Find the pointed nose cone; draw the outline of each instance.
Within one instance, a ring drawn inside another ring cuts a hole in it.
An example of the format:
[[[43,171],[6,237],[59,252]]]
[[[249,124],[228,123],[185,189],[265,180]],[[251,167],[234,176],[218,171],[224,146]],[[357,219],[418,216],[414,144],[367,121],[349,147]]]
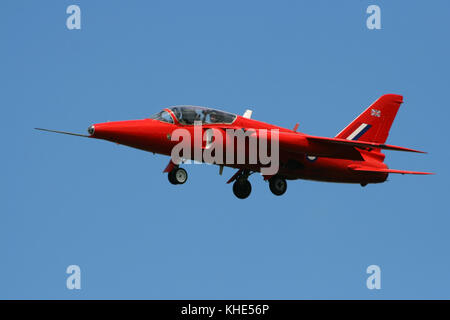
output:
[[[102,139],[136,148],[148,150],[155,142],[160,133],[158,128],[157,121],[149,119],[144,119],[142,120],[135,120],[100,123],[92,125],[88,128],[88,132],[92,138]]]
[[[88,128],[88,132],[92,137],[102,139],[111,140],[117,142],[120,140],[139,136],[151,129],[151,125],[145,120],[132,120],[128,121],[121,121],[111,122],[99,123],[92,125]]]
[[[92,125],[90,126],[89,126],[87,130],[90,136],[93,137],[93,136],[95,132],[95,127],[96,126]]]

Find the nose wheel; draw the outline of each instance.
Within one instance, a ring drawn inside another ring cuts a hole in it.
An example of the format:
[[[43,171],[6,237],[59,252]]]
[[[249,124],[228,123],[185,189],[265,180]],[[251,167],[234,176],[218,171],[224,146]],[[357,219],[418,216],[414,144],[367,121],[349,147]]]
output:
[[[269,179],[269,187],[272,193],[278,196],[280,196],[284,194],[286,192],[287,188],[287,183],[285,179],[277,175],[275,175]]]
[[[170,183],[175,185],[178,184],[183,184],[187,181],[188,175],[185,169],[177,167],[168,173],[168,179]]]

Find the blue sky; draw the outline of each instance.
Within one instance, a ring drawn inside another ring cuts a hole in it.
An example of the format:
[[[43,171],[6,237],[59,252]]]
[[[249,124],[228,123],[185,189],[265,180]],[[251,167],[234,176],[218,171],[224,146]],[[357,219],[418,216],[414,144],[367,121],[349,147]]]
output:
[[[286,299],[327,298],[337,299],[450,298],[449,212],[448,207],[448,91],[450,83],[449,1],[40,1],[0,1],[1,70],[0,75],[3,145],[0,213],[0,298],[42,298],[209,299],[224,298]],[[216,166],[188,165],[189,181],[183,186],[171,186],[162,172],[169,158],[105,142],[33,131],[34,126],[84,133],[90,123],[143,118],[173,104],[205,105],[241,114],[251,106],[254,118],[290,128],[299,122],[301,132],[332,137],[382,93],[404,94],[404,101],[392,128],[388,143],[429,151],[427,155],[386,151],[386,161],[391,168],[437,172],[435,176],[390,176],[386,184],[366,186],[299,181],[289,182],[287,194],[275,198],[259,176],[252,176],[253,193],[244,201],[236,199],[226,181],[235,172],[227,168],[220,177]],[[82,290],[67,290],[65,269],[73,263],[82,267]],[[66,7],[72,4],[81,6],[82,30],[66,29]],[[381,7],[382,30],[366,29],[366,8],[372,3]],[[366,267],[373,264],[381,266],[382,290],[366,289]]]

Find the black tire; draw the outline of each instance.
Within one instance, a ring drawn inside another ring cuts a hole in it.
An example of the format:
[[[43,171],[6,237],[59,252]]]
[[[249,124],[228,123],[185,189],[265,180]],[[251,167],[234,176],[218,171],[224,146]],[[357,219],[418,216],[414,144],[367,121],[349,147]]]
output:
[[[185,169],[181,168],[176,168],[169,172],[168,174],[168,178],[169,182],[175,185],[178,184],[183,184],[187,181],[188,177],[188,175]]]
[[[240,199],[244,199],[248,197],[250,194],[252,189],[251,184],[247,179],[238,179],[234,182],[233,187],[233,192],[236,197]]]
[[[173,174],[174,170],[173,170],[169,172],[168,175],[168,179],[170,183],[174,185],[178,184],[176,180],[175,179]]]
[[[284,194],[286,192],[287,188],[287,183],[285,179],[277,175],[276,175],[269,179],[269,187],[272,193],[278,196],[280,196]]]

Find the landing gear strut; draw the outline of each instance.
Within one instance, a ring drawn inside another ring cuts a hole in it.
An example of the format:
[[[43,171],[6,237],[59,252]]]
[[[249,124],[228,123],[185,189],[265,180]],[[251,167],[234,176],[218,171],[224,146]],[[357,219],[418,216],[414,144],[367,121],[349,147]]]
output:
[[[168,173],[168,178],[169,182],[175,185],[178,184],[183,184],[187,181],[188,175],[185,169],[177,167],[176,166],[173,170]]]
[[[269,179],[269,187],[272,193],[278,196],[280,196],[284,194],[286,192],[287,188],[287,184],[286,180],[278,175],[275,175]]]

